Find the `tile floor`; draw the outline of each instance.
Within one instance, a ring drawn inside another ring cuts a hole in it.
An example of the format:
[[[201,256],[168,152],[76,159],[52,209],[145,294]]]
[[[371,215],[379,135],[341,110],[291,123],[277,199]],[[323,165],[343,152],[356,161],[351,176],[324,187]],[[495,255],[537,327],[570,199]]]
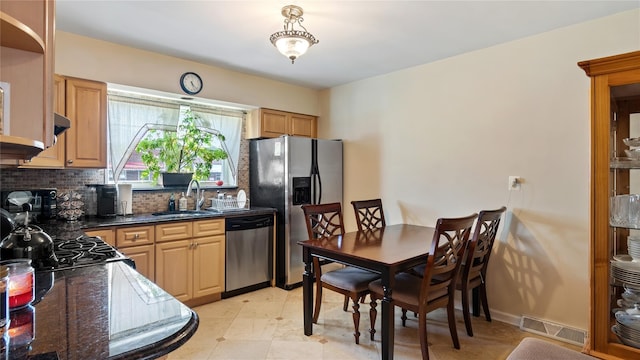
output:
[[[361,336],[359,345],[354,344],[352,316],[342,311],[342,296],[330,291],[324,291],[322,308],[318,324],[313,327],[314,334],[308,337],[303,334],[302,303],[302,288],[287,291],[277,288],[267,288],[194,308],[200,317],[199,329],[188,342],[168,356],[168,360],[259,359],[332,359],[380,359],[380,339],[378,335],[374,341],[369,340],[369,305],[361,304]],[[461,311],[457,312],[457,326],[461,349],[454,349],[449,333],[445,309],[433,311],[428,316],[428,329],[430,358],[434,360],[471,359],[505,359],[522,338],[529,336],[540,337],[531,333],[521,331],[515,326],[497,321],[488,322],[482,317],[473,319],[474,338],[466,335]],[[420,345],[417,334],[417,321],[410,315],[405,328],[401,327],[400,310],[396,308],[394,359],[421,359]],[[575,350],[579,347],[546,338],[545,339]],[[379,317],[375,328],[379,331],[380,322]]]

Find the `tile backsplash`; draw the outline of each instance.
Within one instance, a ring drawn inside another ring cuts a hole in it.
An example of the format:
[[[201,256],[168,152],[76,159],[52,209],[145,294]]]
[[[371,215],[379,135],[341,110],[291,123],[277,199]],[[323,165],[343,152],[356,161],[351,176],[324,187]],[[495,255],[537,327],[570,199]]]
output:
[[[103,184],[106,170],[102,169],[28,169],[0,168],[0,189],[57,188],[59,193],[73,191],[89,196],[89,189],[86,184]],[[175,189],[143,190],[133,190],[132,210],[134,214],[141,214],[167,210],[170,194],[174,193],[177,201],[184,189]],[[225,194],[235,196],[238,190],[242,189],[249,193],[249,140],[241,140],[240,155],[238,166],[238,188],[219,188]],[[217,188],[207,188],[205,195],[207,199],[215,197]],[[188,209],[195,208],[194,200],[192,196],[188,200]],[[208,208],[211,204],[208,199],[204,206]],[[90,213],[86,215],[95,215]]]

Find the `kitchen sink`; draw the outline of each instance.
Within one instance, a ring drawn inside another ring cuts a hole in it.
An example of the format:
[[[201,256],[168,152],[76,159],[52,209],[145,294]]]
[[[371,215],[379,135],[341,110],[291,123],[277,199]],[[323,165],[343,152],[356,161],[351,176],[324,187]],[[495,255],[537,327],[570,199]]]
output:
[[[154,216],[170,216],[179,217],[192,216],[201,214],[205,214],[220,213],[216,210],[213,209],[209,210],[195,210],[173,211],[169,211],[157,212],[151,214]]]
[[[242,212],[250,210],[249,208],[224,208],[220,209],[212,208],[206,208],[206,211],[211,211],[221,213],[240,212]]]

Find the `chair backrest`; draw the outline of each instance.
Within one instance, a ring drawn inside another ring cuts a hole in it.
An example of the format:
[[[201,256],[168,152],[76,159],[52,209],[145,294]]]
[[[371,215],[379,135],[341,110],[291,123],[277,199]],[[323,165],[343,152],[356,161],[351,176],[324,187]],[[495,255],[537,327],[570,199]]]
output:
[[[427,299],[427,292],[432,293],[444,288],[452,297],[455,290],[455,284],[463,255],[467,245],[477,213],[468,216],[459,218],[441,218],[437,221],[426,266],[423,277],[420,294],[422,302],[426,303]]]
[[[363,230],[386,227],[386,224],[381,199],[374,199],[368,200],[351,201],[356,217],[358,229],[362,231]]]
[[[327,204],[307,205],[302,205],[302,209],[304,213],[309,239],[326,237],[343,234],[345,233],[343,222],[343,218],[340,203],[325,203]]]
[[[506,207],[502,206],[501,208],[493,210],[484,210],[480,211],[475,227],[474,232],[469,242],[464,262],[465,266],[465,273],[461,274],[463,282],[480,276],[485,277],[487,267],[502,215],[506,211]]]

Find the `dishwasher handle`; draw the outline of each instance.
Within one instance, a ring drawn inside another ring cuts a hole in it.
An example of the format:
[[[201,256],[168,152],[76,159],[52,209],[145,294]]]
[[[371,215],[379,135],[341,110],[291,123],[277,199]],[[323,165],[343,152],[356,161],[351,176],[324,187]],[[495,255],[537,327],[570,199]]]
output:
[[[268,227],[273,226],[273,216],[268,215],[266,216],[237,217],[229,218],[225,219],[225,231],[237,231],[253,229]]]

